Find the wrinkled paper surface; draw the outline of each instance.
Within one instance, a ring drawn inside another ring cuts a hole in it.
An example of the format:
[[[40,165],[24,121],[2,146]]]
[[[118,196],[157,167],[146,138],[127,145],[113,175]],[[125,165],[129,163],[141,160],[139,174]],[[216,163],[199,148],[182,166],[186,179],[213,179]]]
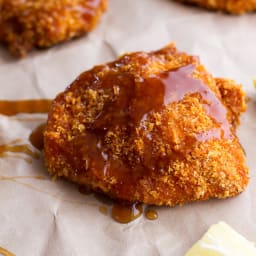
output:
[[[214,76],[231,78],[242,84],[250,99],[247,112],[243,115],[238,132],[241,143],[247,152],[247,161],[250,171],[251,181],[245,192],[235,198],[224,200],[214,200],[190,204],[180,207],[161,207],[155,208],[159,215],[158,220],[150,221],[143,216],[128,224],[119,224],[110,217],[99,213],[99,206],[104,205],[93,196],[84,195],[79,193],[76,186],[65,181],[52,182],[43,164],[42,159],[32,159],[32,163],[16,157],[0,158],[0,176],[8,177],[41,175],[46,178],[41,180],[24,178],[0,179],[0,245],[17,255],[35,256],[40,255],[54,256],[89,255],[146,255],[150,256],[161,255],[181,256],[198,240],[211,224],[221,221],[225,221],[249,240],[256,241],[256,149],[256,128],[255,93],[252,80],[256,75],[256,35],[255,31],[256,13],[239,16],[231,16],[186,6],[167,0],[109,0],[109,7],[98,27],[85,37],[42,51],[35,51],[26,58],[21,60],[13,59],[4,48],[0,48],[0,63],[1,99],[24,99],[53,98],[76,78],[81,72],[94,66],[114,59],[120,54],[137,50],[156,50],[174,40],[179,50],[200,56],[202,62]],[[0,116],[0,144],[8,143],[20,138],[23,144],[29,143],[28,137],[32,130],[46,119],[46,115],[22,115],[18,117]]]

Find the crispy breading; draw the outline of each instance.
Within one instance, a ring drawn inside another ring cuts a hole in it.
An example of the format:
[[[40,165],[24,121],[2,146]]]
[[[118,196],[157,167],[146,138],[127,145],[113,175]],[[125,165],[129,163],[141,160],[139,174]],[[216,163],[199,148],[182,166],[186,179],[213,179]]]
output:
[[[218,10],[234,14],[242,14],[246,12],[251,12],[256,10],[256,0],[177,0],[186,3],[197,5],[203,7],[205,7],[211,10]]]
[[[6,44],[13,55],[20,57],[24,56],[35,47],[41,48],[45,48],[79,36],[93,29],[98,22],[107,5],[107,0],[24,0],[3,0],[0,4],[0,42]]]
[[[239,85],[231,80],[213,78],[200,63],[199,59],[176,50],[173,43],[160,50],[153,52],[140,52],[125,54],[115,61],[92,69],[81,74],[64,92],[59,94],[52,105],[44,135],[45,151],[45,162],[50,173],[55,177],[64,177],[72,181],[86,186],[96,191],[100,191],[118,199],[133,202],[137,201],[151,204],[172,206],[192,201],[214,198],[225,198],[237,195],[245,189],[249,179],[243,150],[235,133],[240,114],[246,109],[244,93]]]

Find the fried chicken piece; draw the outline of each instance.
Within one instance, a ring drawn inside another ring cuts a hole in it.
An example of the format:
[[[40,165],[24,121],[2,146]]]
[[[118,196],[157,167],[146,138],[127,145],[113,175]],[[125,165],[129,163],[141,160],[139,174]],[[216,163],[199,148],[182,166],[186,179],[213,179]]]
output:
[[[91,30],[95,27],[106,8],[107,0],[24,0],[3,0],[0,4],[0,41],[8,46],[11,53],[15,56],[20,57],[24,56],[35,47],[41,48],[45,48],[79,36]]]
[[[177,0],[186,3],[197,5],[203,7],[205,7],[211,10],[218,10],[234,14],[242,14],[246,12],[251,12],[256,10],[256,0]]]
[[[45,162],[51,174],[55,177],[64,177],[72,181],[121,200],[132,202],[137,201],[157,205],[168,205],[172,206],[192,201],[235,196],[244,190],[248,182],[248,172],[243,151],[235,134],[236,127],[239,122],[240,113],[246,110],[244,92],[233,80],[214,79],[200,63],[199,59],[176,50],[173,43],[160,50],[153,52],[138,52],[124,55],[115,61],[92,69],[83,73],[62,93],[54,100],[49,116],[44,136],[45,150]]]

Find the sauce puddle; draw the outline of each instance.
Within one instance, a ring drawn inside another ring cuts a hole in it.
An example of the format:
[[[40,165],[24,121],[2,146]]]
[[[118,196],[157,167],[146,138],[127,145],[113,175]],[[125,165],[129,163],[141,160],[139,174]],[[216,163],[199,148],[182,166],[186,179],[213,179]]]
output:
[[[130,222],[136,219],[142,215],[143,209],[142,204],[138,203],[129,204],[115,203],[112,207],[112,213],[111,211],[112,217],[117,222],[125,224]]]
[[[131,222],[138,218],[144,213],[145,218],[151,221],[158,219],[158,214],[155,210],[151,209],[144,210],[143,204],[141,203],[122,203],[113,202],[113,200],[111,206],[110,212],[111,210],[111,217],[117,222],[122,224],[126,224]],[[99,212],[107,216],[108,214],[108,209],[106,205],[103,205],[99,207]]]
[[[156,220],[158,218],[158,214],[155,210],[151,209],[147,209],[145,212],[145,217],[149,220]]]

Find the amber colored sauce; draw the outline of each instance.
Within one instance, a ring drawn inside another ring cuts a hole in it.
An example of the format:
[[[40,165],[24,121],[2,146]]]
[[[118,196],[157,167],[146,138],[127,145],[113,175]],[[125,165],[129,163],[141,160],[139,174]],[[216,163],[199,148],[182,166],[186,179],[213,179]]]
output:
[[[18,153],[22,153],[32,157],[36,159],[37,159],[41,156],[38,153],[31,150],[30,145],[26,144],[17,145],[13,145],[3,144],[5,145],[0,145],[0,157],[5,157],[10,155],[6,155],[7,152]]]
[[[43,133],[45,129],[46,125],[45,123],[44,123],[40,125],[34,130],[33,130],[29,137],[29,140],[33,146],[39,150],[43,150],[44,144]]]
[[[116,221],[120,223],[128,223],[136,219],[141,216],[143,209],[142,204],[137,203],[131,204],[125,204],[117,203],[113,205],[112,210],[112,218]]]
[[[207,114],[214,119],[219,123],[220,127],[219,129],[213,129],[204,133],[196,135],[197,140],[201,141],[205,141],[214,138],[220,139],[222,136],[226,139],[232,138],[232,134],[230,129],[230,125],[227,119],[227,111],[226,109],[218,98],[214,93],[208,86],[204,85],[202,81],[198,79],[192,77],[192,74],[195,69],[195,65],[189,65],[170,72],[161,76],[161,80],[165,88],[164,103],[166,105],[173,102],[177,102],[183,99],[187,94],[191,94],[198,93],[206,103],[204,104],[204,108]]]
[[[10,116],[22,113],[26,113],[30,114],[37,113],[48,113],[52,102],[52,100],[46,99],[38,99],[36,100],[19,100],[15,101],[3,100],[0,101],[0,114]]]
[[[150,220],[156,220],[158,218],[158,214],[155,210],[151,209],[147,209],[145,213],[146,218]]]
[[[95,121],[82,135],[77,137],[72,141],[72,145],[74,154],[78,160],[76,171],[76,175],[83,176],[86,170],[95,171],[100,175],[104,177],[108,176],[116,178],[115,193],[118,197],[132,198],[134,189],[137,185],[136,181],[142,177],[148,176],[159,167],[160,160],[163,164],[164,159],[160,159],[159,155],[152,153],[151,133],[147,127],[143,127],[145,122],[152,112],[161,112],[167,105],[181,101],[185,97],[192,94],[200,98],[207,115],[215,121],[217,127],[213,129],[196,134],[192,142],[185,142],[190,147],[192,147],[191,143],[203,142],[208,140],[217,139],[228,139],[232,138],[231,126],[227,119],[227,112],[220,100],[211,89],[200,80],[192,76],[195,69],[195,65],[188,65],[183,67],[158,74],[145,79],[135,80],[134,76],[130,74],[120,74],[110,73],[104,81],[104,88],[100,79],[94,78],[89,80],[91,88],[97,88],[102,87],[106,90],[113,90],[114,94],[113,99],[105,104],[103,109],[97,116]],[[119,159],[113,157],[106,140],[106,133],[112,131],[114,134],[117,127],[124,131],[127,141],[134,132],[134,127],[138,127],[145,132],[148,141],[145,141],[145,150],[143,157],[137,158],[128,152],[130,159],[123,153]],[[87,155],[89,160],[85,164],[81,157],[77,157],[77,153],[82,155]],[[89,77],[83,74],[77,85]],[[72,162],[73,156],[70,154],[65,156]],[[112,85],[115,80],[115,86]]]
[[[3,100],[0,101],[0,114],[10,116],[22,113],[30,113],[28,114],[37,113],[48,113],[52,102],[52,100],[46,99],[39,99],[37,100],[19,100],[15,101]],[[38,153],[33,151],[28,144],[16,145],[8,144],[0,145],[0,157],[7,157],[12,156],[7,154],[7,152],[18,153],[22,153],[34,158],[39,158],[40,156]],[[33,146],[40,150],[44,149],[43,148],[43,135],[44,125],[42,124],[34,131],[30,135],[29,139]]]
[[[1,247],[0,248],[0,255],[7,256],[14,256],[16,255],[12,253],[5,249]]]
[[[203,141],[215,138],[219,139],[223,136],[226,140],[232,138],[231,127],[227,119],[227,111],[220,100],[211,89],[200,80],[193,77],[192,75],[195,70],[195,66],[191,64],[186,66],[150,77],[134,84],[133,77],[127,77],[126,85],[121,77],[119,82],[117,77],[115,83],[123,83],[122,87],[118,88],[119,92],[117,100],[104,109],[94,124],[94,128],[104,130],[108,129],[113,126],[119,126],[130,122],[135,123],[140,123],[144,121],[146,117],[152,110],[156,111],[172,103],[181,101],[186,95],[195,94],[199,94],[204,101],[204,108],[207,114],[214,119],[219,125],[219,129],[214,129],[207,132],[207,135],[203,134],[198,134],[197,139]],[[117,108],[120,113],[117,114]],[[112,87],[112,81],[110,78],[111,84]]]

